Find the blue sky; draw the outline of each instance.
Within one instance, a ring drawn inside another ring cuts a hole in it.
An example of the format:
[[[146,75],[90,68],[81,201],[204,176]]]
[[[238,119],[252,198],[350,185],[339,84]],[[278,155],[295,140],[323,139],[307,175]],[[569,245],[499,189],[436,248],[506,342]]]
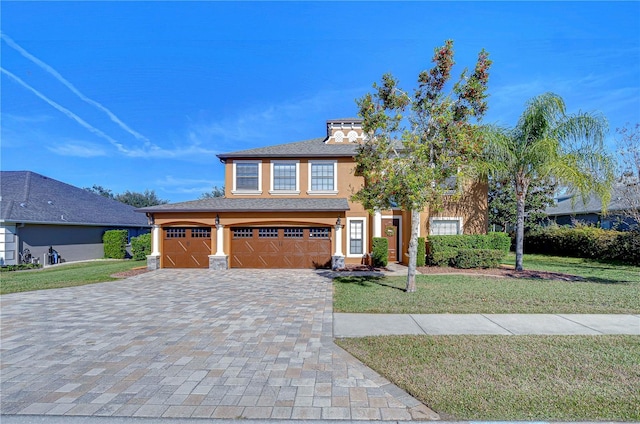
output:
[[[365,94],[384,72],[392,72],[408,90],[413,88],[419,71],[429,68],[433,49],[448,39],[454,39],[456,74],[474,65],[478,52],[485,47],[493,61],[489,84],[489,109],[484,122],[513,126],[528,99],[549,90],[563,96],[569,111],[602,112],[610,122],[612,147],[615,128],[640,121],[640,2],[151,2],[1,2],[1,166],[3,170],[31,170],[82,188],[97,184],[116,192],[154,190],[161,198],[175,202],[195,199],[215,185],[223,185],[223,167],[215,155],[219,153],[324,136],[326,119],[357,116],[355,99]]]

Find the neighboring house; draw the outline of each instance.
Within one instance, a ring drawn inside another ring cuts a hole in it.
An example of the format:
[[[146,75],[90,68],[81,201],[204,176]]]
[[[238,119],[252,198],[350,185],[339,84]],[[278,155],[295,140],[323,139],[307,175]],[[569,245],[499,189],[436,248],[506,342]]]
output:
[[[115,229],[127,229],[130,237],[149,232],[150,225],[145,217],[135,212],[133,207],[80,188],[75,187],[30,171],[1,171],[0,176],[0,265],[11,265],[20,263],[21,255],[28,249],[31,255],[42,263],[51,248],[56,251],[61,259],[68,262],[82,260],[104,258],[102,238],[105,231]]]
[[[359,143],[363,142],[362,122],[356,118],[327,121],[327,136],[310,140],[233,152],[217,155],[225,167],[225,197],[162,205],[139,209],[148,216],[153,225],[153,251],[149,259],[149,267],[175,268],[196,267],[220,269],[235,268],[295,268],[342,267],[346,264],[361,264],[371,250],[373,237],[388,237],[390,261],[406,262],[411,229],[410,214],[399,209],[375,212],[372,216],[358,203],[349,199],[363,184],[363,178],[355,174],[355,156]],[[485,233],[487,226],[487,185],[479,182],[468,189],[460,202],[448,204],[443,213],[433,216],[427,211],[421,214],[420,235],[440,234]]]
[[[608,205],[606,214],[602,215],[602,204],[601,199],[594,195],[589,196],[585,202],[578,196],[569,195],[557,198],[555,206],[550,207],[545,210],[548,222],[554,222],[559,225],[568,225],[572,226],[578,223],[597,226],[606,229],[615,229],[624,231],[637,227],[639,223],[624,214],[623,211],[634,205],[640,205],[640,199],[636,198],[632,200],[629,196],[639,197],[640,190],[630,190],[619,184],[614,186],[611,195],[611,200]]]

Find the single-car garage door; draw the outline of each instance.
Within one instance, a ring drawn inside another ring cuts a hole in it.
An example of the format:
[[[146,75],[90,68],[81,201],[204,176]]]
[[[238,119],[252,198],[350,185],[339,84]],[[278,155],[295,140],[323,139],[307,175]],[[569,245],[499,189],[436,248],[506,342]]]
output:
[[[331,263],[330,227],[317,227],[305,228],[297,227],[283,228],[273,227],[251,228],[245,227],[243,228],[232,228],[231,253],[231,268],[322,268],[329,267]]]
[[[209,264],[209,259],[208,257],[211,253],[211,228],[207,227],[170,227],[164,229],[163,248],[163,257],[162,266],[165,268],[208,268]]]

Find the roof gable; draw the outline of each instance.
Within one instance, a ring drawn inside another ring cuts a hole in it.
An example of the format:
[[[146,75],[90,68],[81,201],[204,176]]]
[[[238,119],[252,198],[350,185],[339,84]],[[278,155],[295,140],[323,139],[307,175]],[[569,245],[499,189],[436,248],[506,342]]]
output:
[[[133,207],[88,191],[30,171],[0,171],[0,220],[7,222],[16,222],[69,225],[92,225],[146,227],[148,223],[144,216],[136,213]]]

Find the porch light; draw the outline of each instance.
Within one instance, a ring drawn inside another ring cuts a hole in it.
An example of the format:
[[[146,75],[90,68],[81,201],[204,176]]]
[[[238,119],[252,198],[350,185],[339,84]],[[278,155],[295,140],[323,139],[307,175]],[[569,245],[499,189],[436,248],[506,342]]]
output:
[[[220,218],[218,214],[217,214],[215,218],[215,225],[218,226],[220,225]]]
[[[342,217],[338,217],[337,221],[336,222],[336,226],[340,226],[342,225],[341,218]]]

